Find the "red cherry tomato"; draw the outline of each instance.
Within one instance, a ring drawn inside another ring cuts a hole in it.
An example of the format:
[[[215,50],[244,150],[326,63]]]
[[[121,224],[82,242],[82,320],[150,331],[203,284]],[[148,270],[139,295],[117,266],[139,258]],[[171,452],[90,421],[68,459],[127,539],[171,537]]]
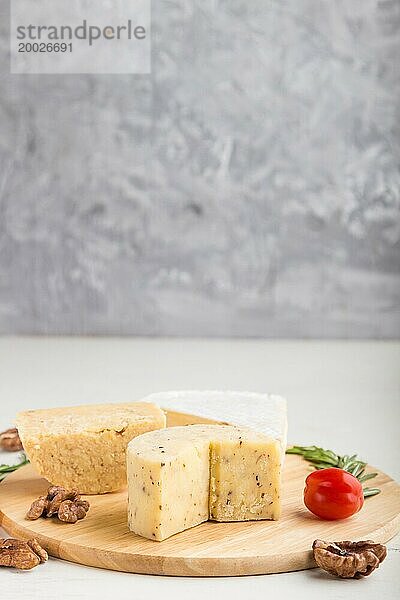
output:
[[[361,483],[351,474],[339,468],[330,468],[315,471],[306,478],[306,485],[304,491],[304,502],[307,508],[313,513],[322,519],[331,520],[344,519],[349,517],[356,513],[362,508],[364,501],[363,491]]]

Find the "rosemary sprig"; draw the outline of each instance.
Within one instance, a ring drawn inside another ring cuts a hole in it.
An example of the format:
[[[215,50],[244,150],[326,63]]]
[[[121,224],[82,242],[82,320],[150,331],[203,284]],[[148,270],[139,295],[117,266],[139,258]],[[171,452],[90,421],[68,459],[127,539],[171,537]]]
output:
[[[333,467],[340,468],[350,473],[362,483],[377,476],[377,473],[364,473],[368,463],[358,460],[356,454],[351,456],[347,455],[341,456],[330,450],[326,450],[316,446],[294,446],[286,450],[286,454],[295,454],[299,455],[312,464],[317,469],[321,469]],[[370,497],[380,493],[380,489],[365,487],[363,488],[364,498]]]
[[[0,482],[10,473],[15,471],[19,468],[29,463],[29,461],[26,456],[24,452],[19,455],[19,462],[13,465],[8,465],[4,464],[0,465]]]

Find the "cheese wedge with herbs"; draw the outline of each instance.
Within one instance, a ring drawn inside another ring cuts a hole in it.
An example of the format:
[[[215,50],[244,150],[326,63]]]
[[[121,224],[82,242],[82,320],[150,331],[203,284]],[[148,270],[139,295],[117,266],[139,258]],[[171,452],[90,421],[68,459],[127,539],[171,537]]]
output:
[[[210,519],[217,521],[237,521],[267,519],[278,519],[281,511],[281,483],[282,449],[278,440],[247,428],[224,425],[187,425],[143,434],[129,443],[127,454],[128,490],[128,521],[130,529],[141,536],[159,541]]]
[[[17,427],[25,451],[34,468],[51,483],[69,488],[77,488],[81,494],[99,494],[114,491],[126,486],[126,449],[129,442],[135,437],[146,432],[165,427],[166,420],[164,412],[154,404],[145,402],[133,403],[90,405],[27,411],[17,414]]]

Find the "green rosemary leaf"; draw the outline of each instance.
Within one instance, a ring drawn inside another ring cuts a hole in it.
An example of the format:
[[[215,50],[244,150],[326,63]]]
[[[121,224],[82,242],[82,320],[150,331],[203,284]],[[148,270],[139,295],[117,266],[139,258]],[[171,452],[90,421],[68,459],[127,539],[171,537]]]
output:
[[[296,446],[294,446],[292,447],[287,449],[286,452],[288,454],[292,454],[303,455],[305,450],[307,450],[307,448],[305,446],[304,448]]]
[[[326,450],[317,446],[294,446],[291,448],[287,449],[286,453],[299,455],[312,464],[317,470],[333,467],[340,468],[350,473],[362,483],[377,476],[377,473],[364,473],[368,463],[357,459],[357,454],[351,455],[345,455],[341,456],[330,450]],[[369,497],[377,494],[381,491],[377,488],[364,488],[364,497]]]
[[[10,473],[15,471],[19,468],[29,463],[29,461],[26,456],[25,453],[21,453],[19,457],[19,462],[13,465],[9,465],[5,464],[0,465],[0,482]]]
[[[377,488],[369,488],[367,487],[363,489],[364,494],[364,498],[375,496],[381,492],[381,490]]]
[[[314,465],[316,469],[322,469],[331,468],[332,466],[332,464],[331,463],[319,462],[313,462],[313,467]]]
[[[364,470],[365,468],[362,463],[358,463],[358,464],[353,465],[349,471],[354,477],[358,478]]]
[[[322,455],[319,453],[310,453],[308,452],[303,454],[303,456],[307,461],[312,462],[324,463],[330,466],[337,466],[337,460],[333,459],[330,457],[326,455]]]
[[[375,473],[369,473],[364,475],[363,475],[359,477],[358,478],[361,483],[362,483],[377,476],[379,474]]]

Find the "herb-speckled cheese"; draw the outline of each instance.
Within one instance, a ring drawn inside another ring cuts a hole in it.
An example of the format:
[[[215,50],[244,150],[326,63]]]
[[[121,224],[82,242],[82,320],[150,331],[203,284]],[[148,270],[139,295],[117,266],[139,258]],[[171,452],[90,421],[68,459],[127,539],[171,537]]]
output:
[[[146,538],[161,541],[172,535],[210,519],[218,521],[236,521],[266,519],[278,519],[281,511],[280,493],[281,483],[282,449],[278,440],[246,428],[227,425],[191,425],[180,427],[174,427],[141,435],[130,442],[127,453],[128,491],[128,516],[129,526],[132,531]]]
[[[126,448],[129,441],[140,434],[165,427],[166,420],[163,411],[154,404],[145,402],[132,403],[93,405],[27,411],[17,414],[17,427],[24,448],[34,468],[52,484],[78,489],[81,494],[99,494],[118,490],[126,485]]]

